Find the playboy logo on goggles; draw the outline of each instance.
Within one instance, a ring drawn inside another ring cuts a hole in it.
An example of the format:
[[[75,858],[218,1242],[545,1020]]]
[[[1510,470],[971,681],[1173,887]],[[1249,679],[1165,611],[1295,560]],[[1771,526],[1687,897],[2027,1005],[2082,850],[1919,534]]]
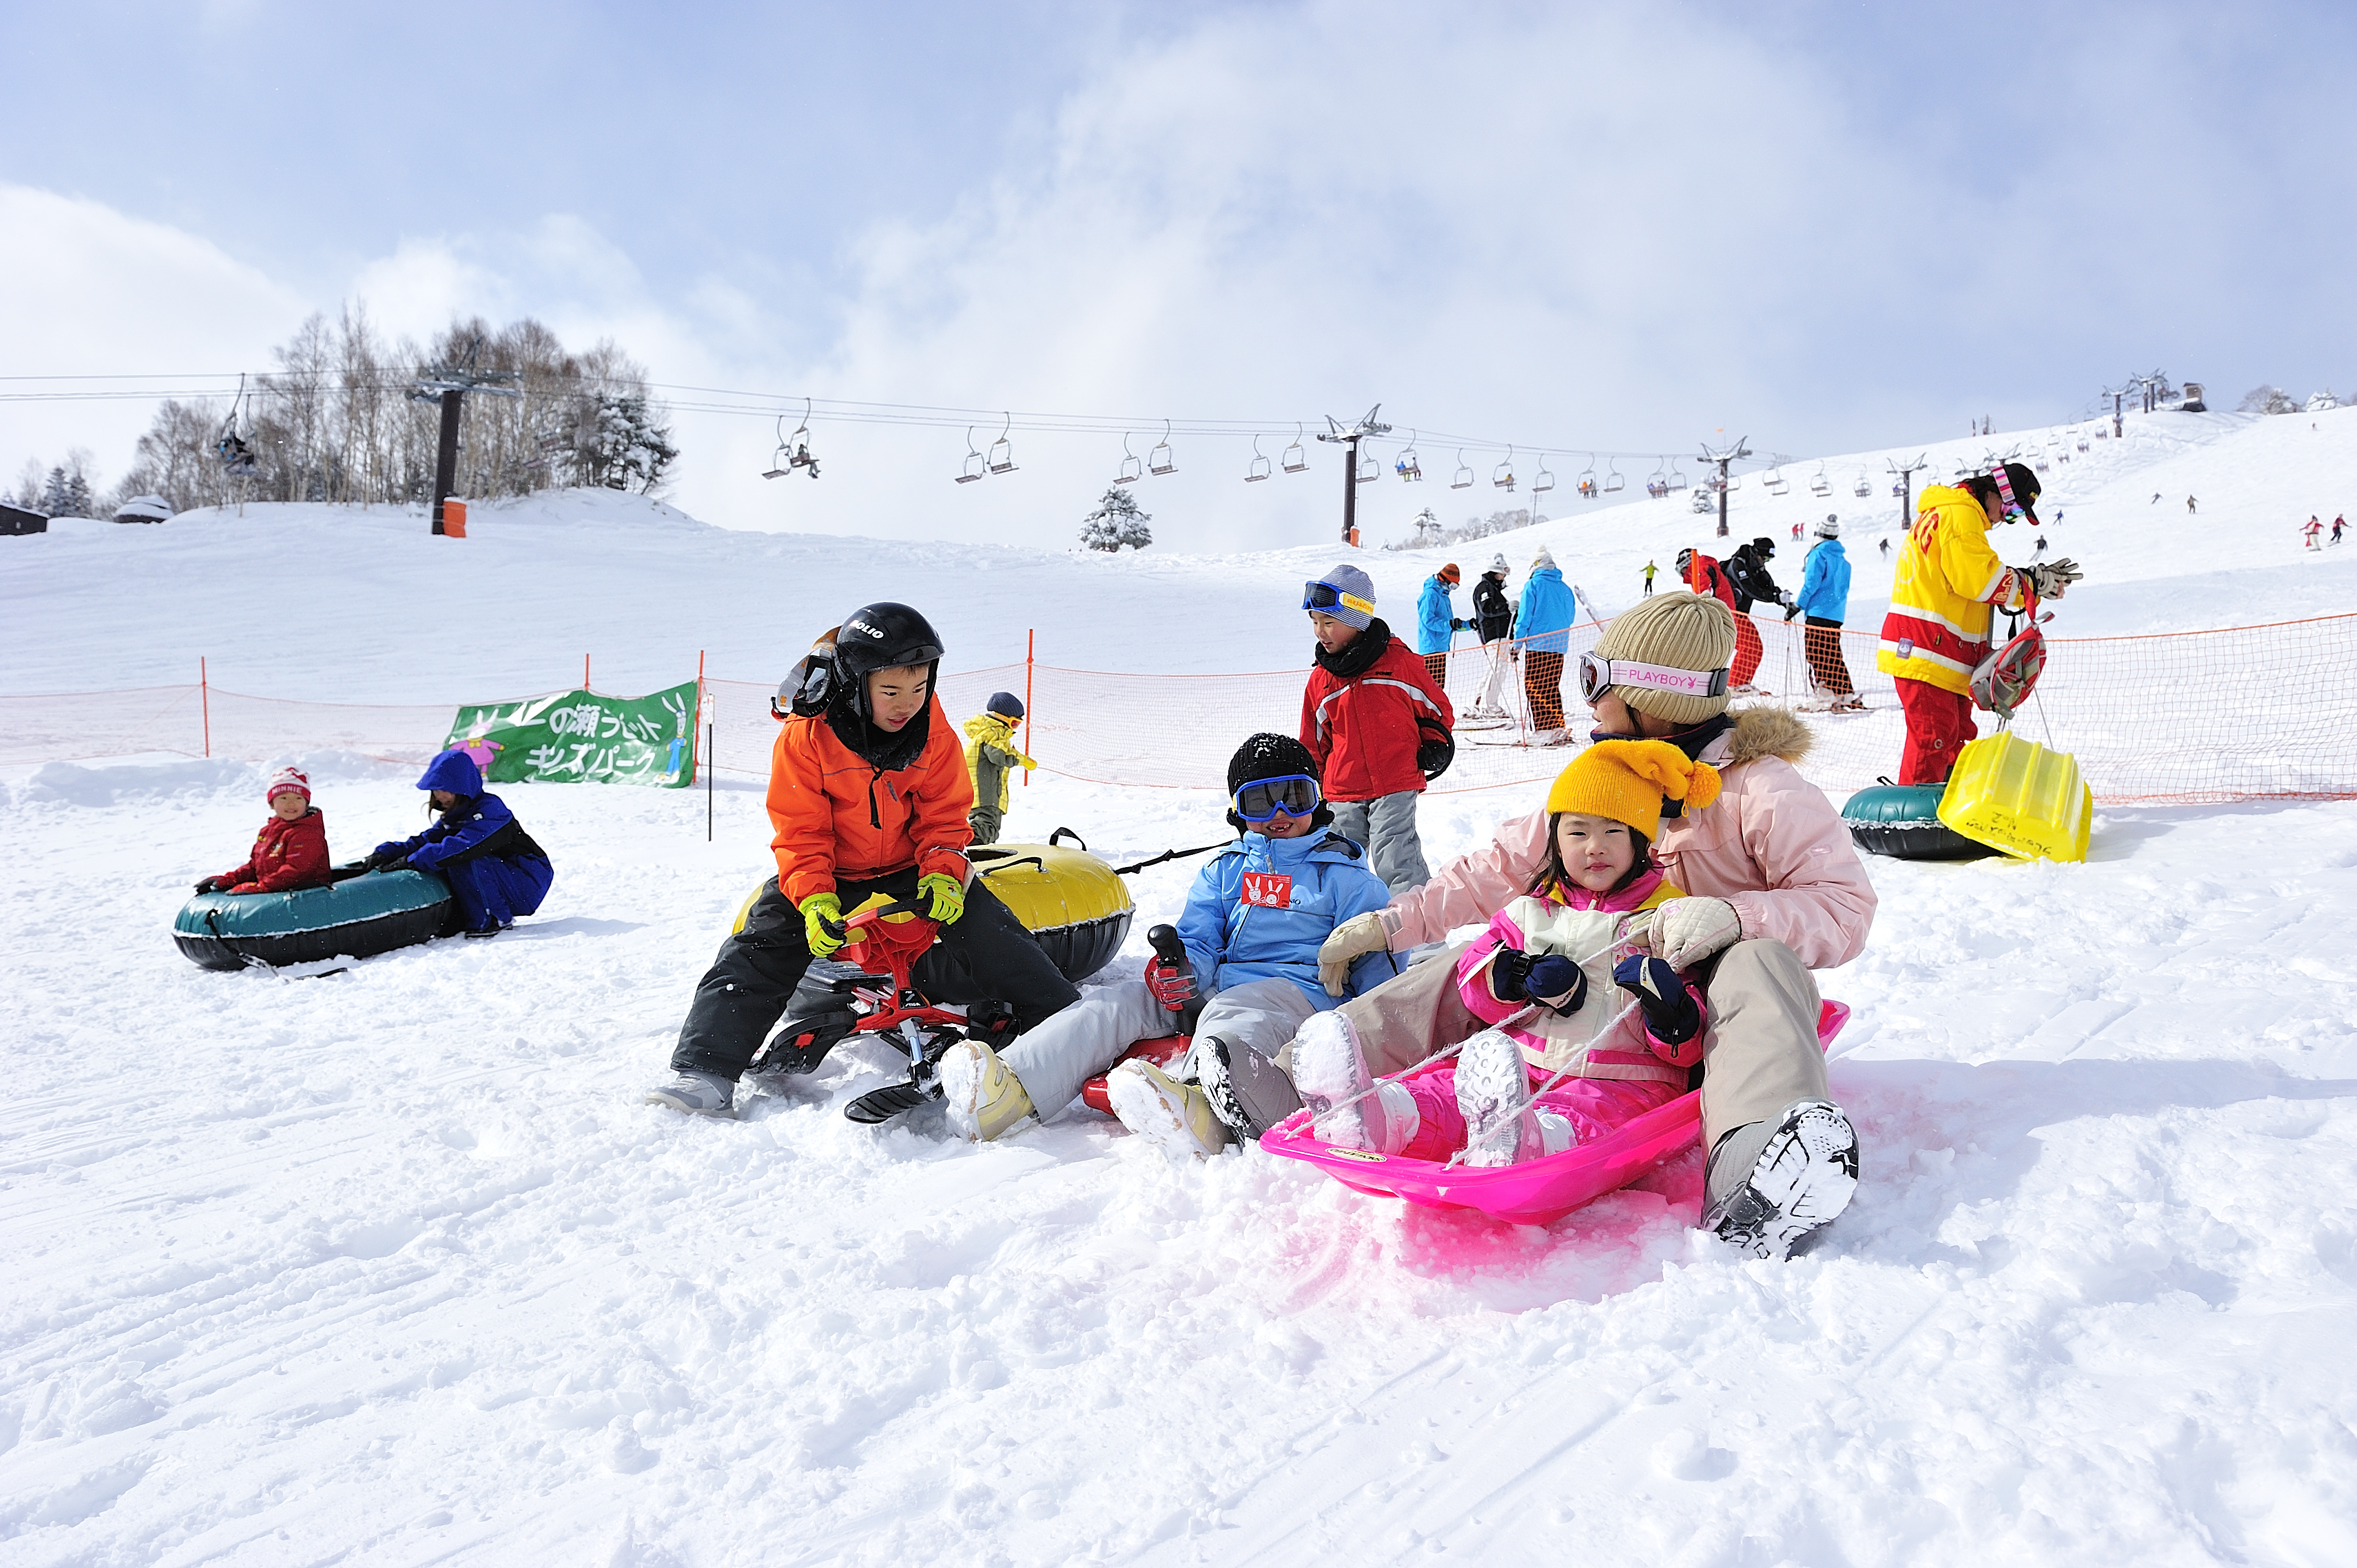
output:
[[[1579,665],[1579,682],[1583,699],[1592,702],[1611,686],[1631,686],[1695,696],[1718,696],[1727,692],[1728,671],[1724,668],[1703,672],[1634,661],[1603,660],[1591,653],[1582,653]]]

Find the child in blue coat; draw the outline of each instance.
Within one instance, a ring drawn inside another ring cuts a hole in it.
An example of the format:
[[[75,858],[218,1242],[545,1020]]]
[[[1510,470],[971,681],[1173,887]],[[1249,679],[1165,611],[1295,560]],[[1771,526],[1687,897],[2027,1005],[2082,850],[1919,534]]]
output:
[[[1176,1157],[1216,1153],[1236,1130],[1254,1132],[1225,1090],[1230,1071],[1249,1072],[1281,1051],[1308,1019],[1390,978],[1397,970],[1387,953],[1364,954],[1351,969],[1346,996],[1329,995],[1318,979],[1318,949],[1340,923],[1389,904],[1389,888],[1365,865],[1362,847],[1331,831],[1314,758],[1298,739],[1266,732],[1250,736],[1230,762],[1230,820],[1241,835],[1199,873],[1176,928],[1187,953],[1187,971],[1155,957],[1141,979],[1095,988],[997,1053],[980,1041],[963,1042],[942,1060],[942,1080],[952,1122],[973,1138],[996,1138],[1030,1114],[1050,1118],[1072,1101],[1088,1079],[1109,1069],[1109,1096],[1122,1122]],[[1187,1058],[1173,1072],[1123,1057],[1136,1042],[1177,1033],[1178,1011],[1200,997],[1205,1000]]]
[[[464,751],[449,750],[436,756],[418,782],[439,814],[434,825],[406,841],[381,843],[363,864],[371,870],[390,871],[406,868],[440,875],[449,883],[468,938],[489,938],[511,926],[515,917],[536,912],[553,882],[553,864],[500,799],[485,791],[480,769]]]

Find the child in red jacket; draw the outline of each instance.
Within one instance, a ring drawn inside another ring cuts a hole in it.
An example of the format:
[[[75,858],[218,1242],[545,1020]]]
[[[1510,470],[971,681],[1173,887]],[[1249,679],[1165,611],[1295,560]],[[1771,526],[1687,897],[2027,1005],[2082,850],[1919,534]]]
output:
[[[1345,564],[1305,585],[1304,605],[1317,639],[1315,664],[1305,691],[1298,737],[1317,759],[1336,830],[1366,849],[1371,868],[1396,896],[1429,881],[1416,825],[1417,796],[1453,759],[1453,708],[1417,654],[1394,638],[1386,624],[1375,617],[1373,584],[1362,571]]]
[[[272,814],[261,831],[246,863],[230,872],[202,880],[196,885],[198,894],[222,892],[243,894],[283,892],[329,885],[328,853],[323,814],[312,805],[307,775],[288,767],[273,777],[264,789]]]

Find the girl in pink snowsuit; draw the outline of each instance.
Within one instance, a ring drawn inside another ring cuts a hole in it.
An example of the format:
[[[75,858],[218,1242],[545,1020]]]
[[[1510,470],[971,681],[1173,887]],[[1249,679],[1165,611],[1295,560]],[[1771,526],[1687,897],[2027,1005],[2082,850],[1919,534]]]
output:
[[[1699,811],[1717,796],[1718,774],[1661,740],[1598,742],[1567,767],[1549,791],[1549,861],[1529,894],[1510,902],[1458,960],[1458,984],[1469,1011],[1493,1026],[1468,1040],[1458,1062],[1402,1079],[1372,1082],[1348,1031],[1313,1020],[1295,1041],[1295,1076],[1322,1143],[1439,1162],[1464,1149],[1467,1165],[1500,1165],[1549,1155],[1593,1139],[1682,1094],[1702,1053],[1702,995],[1657,959],[1616,956],[1619,929],[1628,916],[1681,896],[1651,860],[1665,798]],[[1564,1080],[1532,1100],[1531,1090],[1561,1071]]]

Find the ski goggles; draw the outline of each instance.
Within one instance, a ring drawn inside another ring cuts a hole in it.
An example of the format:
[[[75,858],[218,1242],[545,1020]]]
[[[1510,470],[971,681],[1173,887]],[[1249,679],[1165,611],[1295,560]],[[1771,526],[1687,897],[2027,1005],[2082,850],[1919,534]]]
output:
[[[1301,605],[1302,610],[1330,613],[1340,606],[1371,617],[1374,614],[1375,607],[1372,602],[1351,594],[1323,581],[1313,581],[1305,585],[1305,596]]]
[[[1316,810],[1322,800],[1318,780],[1308,776],[1286,776],[1247,782],[1235,791],[1232,800],[1237,816],[1249,822],[1265,822],[1281,813],[1293,818],[1306,817]]]
[[[1725,694],[1728,689],[1728,671],[1723,668],[1704,672],[1635,661],[1601,659],[1590,651],[1580,655],[1577,672],[1579,691],[1583,701],[1592,703],[1613,686],[1633,687],[1694,696],[1713,697]]]
[[[2036,520],[2029,507],[2018,499],[2009,482],[2009,477],[2004,465],[1998,464],[1992,468],[1989,477],[1994,479],[1999,494],[2002,514],[2007,522],[2018,521],[2026,519],[2035,523]]]

